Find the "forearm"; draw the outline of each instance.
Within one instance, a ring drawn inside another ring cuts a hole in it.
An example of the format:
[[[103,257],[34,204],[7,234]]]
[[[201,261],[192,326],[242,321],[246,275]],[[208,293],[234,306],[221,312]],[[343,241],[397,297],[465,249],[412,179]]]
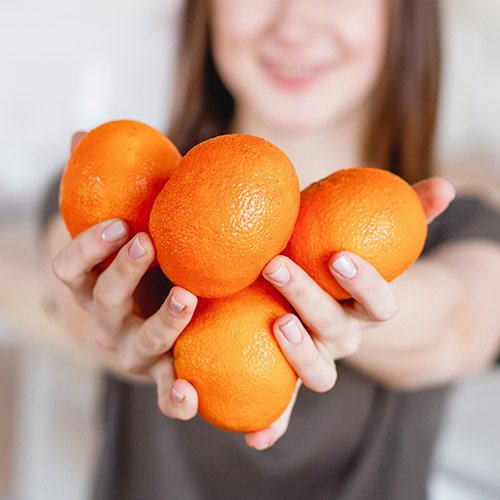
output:
[[[500,340],[500,284],[500,250],[498,245],[470,241],[447,246],[420,260],[410,270],[392,283],[400,299],[400,311],[395,318],[379,325],[364,334],[359,351],[345,361],[389,388],[409,390],[450,382],[485,367],[498,355]]]

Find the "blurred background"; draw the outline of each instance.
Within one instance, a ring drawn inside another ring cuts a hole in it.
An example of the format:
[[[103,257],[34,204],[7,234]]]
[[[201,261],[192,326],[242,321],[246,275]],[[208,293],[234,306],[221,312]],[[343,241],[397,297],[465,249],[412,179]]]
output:
[[[43,299],[44,274],[36,232],[40,199],[49,179],[65,165],[72,134],[112,119],[126,118],[140,120],[162,130],[167,129],[172,90],[172,75],[175,52],[178,9],[182,0],[86,0],[2,0],[0,4],[0,413],[0,500],[84,500],[88,494],[94,454],[99,440],[97,421],[99,378],[94,366],[80,356],[77,348],[67,340],[65,332],[53,321]],[[476,191],[500,207],[500,3],[496,0],[444,0],[445,68],[438,148],[440,172],[454,181],[460,191]],[[430,485],[431,500],[500,500],[500,370],[492,369],[461,384],[451,395]]]

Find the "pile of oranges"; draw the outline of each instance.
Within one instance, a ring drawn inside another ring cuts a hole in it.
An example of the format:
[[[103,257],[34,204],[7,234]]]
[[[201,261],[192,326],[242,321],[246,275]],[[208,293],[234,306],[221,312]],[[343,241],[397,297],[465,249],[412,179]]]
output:
[[[387,280],[393,279],[413,263],[422,250],[426,235],[425,216],[416,192],[398,176],[376,169],[362,168],[339,171],[300,193],[298,178],[291,162],[281,150],[262,138],[240,134],[222,135],[198,144],[182,157],[173,142],[153,128],[137,121],[121,120],[106,123],[88,132],[71,154],[61,182],[60,210],[72,237],[100,221],[116,217],[127,221],[131,234],[148,231],[155,247],[157,262],[170,281],[189,290],[200,298],[194,317],[174,345],[174,364],[177,376],[191,381],[198,393],[200,415],[216,427],[235,432],[249,432],[266,428],[284,411],[294,393],[297,377],[281,351],[272,333],[274,320],[293,309],[280,294],[259,276],[268,261],[283,251],[302,267],[326,290],[339,300],[349,297],[328,272],[327,261],[335,251],[351,250],[372,263]]]

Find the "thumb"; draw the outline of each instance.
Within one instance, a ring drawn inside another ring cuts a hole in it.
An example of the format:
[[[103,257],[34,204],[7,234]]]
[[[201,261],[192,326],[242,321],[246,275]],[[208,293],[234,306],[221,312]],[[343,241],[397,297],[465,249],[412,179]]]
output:
[[[73,151],[81,140],[87,133],[82,131],[78,131],[72,136],[71,143],[71,152],[73,152]]]
[[[428,224],[438,216],[445,211],[449,204],[455,198],[455,188],[451,182],[441,177],[432,177],[413,184],[413,187],[417,193],[422,203]]]

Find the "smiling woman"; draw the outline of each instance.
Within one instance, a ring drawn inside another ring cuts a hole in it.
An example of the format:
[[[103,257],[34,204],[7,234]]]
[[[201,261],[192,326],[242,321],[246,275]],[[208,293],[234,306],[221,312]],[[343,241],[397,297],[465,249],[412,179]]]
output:
[[[173,287],[147,270],[155,257],[150,237],[142,233],[143,255],[134,255],[125,224],[113,240],[108,238],[111,221],[100,222],[70,241],[61,224],[49,236],[57,282],[52,290],[71,331],[86,339],[86,346],[108,372],[104,445],[97,477],[95,498],[125,500],[175,498],[335,498],[339,500],[422,500],[426,495],[426,479],[447,385],[492,362],[499,352],[500,215],[477,199],[457,199],[444,211],[454,195],[453,187],[442,178],[428,178],[414,184],[430,227],[425,254],[390,286],[371,265],[354,253],[343,251],[326,257],[326,271],[355,299],[338,302],[291,259],[279,254],[262,269],[263,276],[291,303],[294,312],[279,317],[272,326],[275,339],[304,386],[283,414],[267,427],[244,435],[222,433],[196,417],[199,396],[191,382],[176,378],[171,362],[173,345],[191,320],[198,298],[181,287]],[[412,183],[432,170],[432,150],[439,80],[439,14],[436,0],[283,0],[271,2],[243,0],[186,1],[176,106],[170,137],[183,153],[209,137],[229,132],[261,135],[281,148],[292,160],[303,188],[344,166],[368,165],[397,172]],[[96,270],[96,265],[117,251],[117,257],[105,271]],[[137,372],[152,385],[136,385]],[[240,265],[236,257],[228,266],[231,272]],[[158,308],[145,312],[143,305],[159,304]]]
[[[439,89],[441,53],[439,8],[434,0],[422,0],[418,5],[402,0],[356,0],[351,3],[344,0],[316,1],[308,3],[272,1],[256,9],[249,0],[203,2],[187,1],[183,47],[178,67],[186,79],[177,81],[177,94],[187,98],[176,100],[170,137],[184,153],[198,142],[226,130],[243,130],[259,133],[285,150],[294,164],[307,162],[301,146],[318,147],[323,140],[329,141],[336,155],[320,154],[306,171],[298,172],[303,187],[331,173],[333,164],[338,168],[355,166],[367,163],[391,170],[414,182],[430,175],[432,171],[434,136]],[[287,71],[302,71],[293,64],[300,58],[306,59],[316,43],[321,53],[311,60],[333,66],[324,75],[330,86],[319,76],[307,85],[298,84],[294,91],[285,89],[273,80],[266,68],[267,54],[273,49],[275,66],[283,68],[282,54],[295,59],[287,66]],[[292,31],[285,39],[279,34],[283,31]],[[411,64],[400,64],[405,60],[411,60]],[[293,32],[298,39],[293,45]],[[309,33],[305,42],[299,40]],[[336,21],[338,15],[344,22]]]

